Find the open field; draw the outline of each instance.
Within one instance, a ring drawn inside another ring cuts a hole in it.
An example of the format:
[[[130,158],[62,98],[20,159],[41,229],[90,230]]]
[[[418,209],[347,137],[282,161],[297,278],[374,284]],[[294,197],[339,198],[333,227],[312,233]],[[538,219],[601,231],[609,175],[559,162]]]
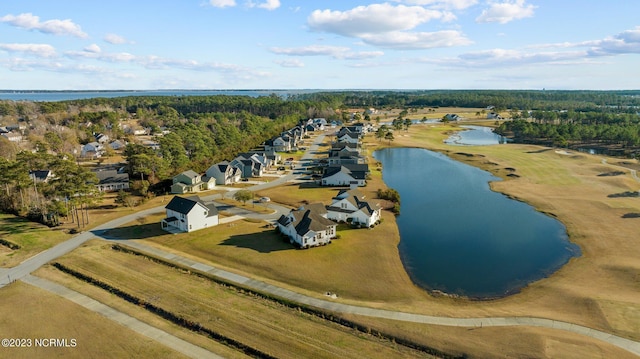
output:
[[[99,241],[93,241],[59,260],[60,263],[152,303],[157,306],[196,322],[207,328],[256,349],[280,358],[344,358],[377,357],[381,358],[398,357],[424,357],[424,353],[414,351],[391,342],[344,327],[268,300],[245,294],[196,276],[152,262],[141,257],[112,250],[109,245]],[[102,298],[106,293],[97,293],[94,287],[78,280],[51,267],[47,267],[36,273],[91,296],[98,294]],[[110,304],[122,311],[126,311],[126,302],[114,300]],[[130,314],[137,317],[143,311],[139,309]],[[167,283],[181,283],[177,286],[167,287]],[[229,352],[220,354],[228,356]]]
[[[32,346],[25,348],[0,348],[0,357],[9,358],[121,358],[127,357],[154,358],[185,358],[183,355],[159,344],[155,341],[105,319],[100,315],[48,292],[21,282],[17,282],[2,289],[2,301],[0,301],[0,326],[3,338],[32,338]],[[35,338],[54,338],[76,340],[76,346],[68,348],[35,347]]]
[[[63,241],[72,237],[61,229],[52,229],[46,226],[18,217],[12,215],[0,214],[0,238],[18,246],[18,249],[11,249],[4,245],[0,245],[0,267],[13,267],[26,259]]]

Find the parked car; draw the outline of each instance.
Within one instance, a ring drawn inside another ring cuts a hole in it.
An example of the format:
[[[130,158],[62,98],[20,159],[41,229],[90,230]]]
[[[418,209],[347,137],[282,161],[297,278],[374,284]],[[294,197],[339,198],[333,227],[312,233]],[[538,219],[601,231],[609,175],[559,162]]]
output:
[[[259,200],[259,202],[263,203],[270,202],[270,198],[268,197],[261,197]]]

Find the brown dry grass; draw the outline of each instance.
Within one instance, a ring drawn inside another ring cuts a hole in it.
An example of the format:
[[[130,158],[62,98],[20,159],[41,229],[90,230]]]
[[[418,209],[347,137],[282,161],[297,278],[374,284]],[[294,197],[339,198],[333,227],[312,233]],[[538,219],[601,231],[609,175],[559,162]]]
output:
[[[33,346],[29,348],[0,348],[0,357],[7,358],[122,358],[126,357],[165,358],[184,358],[184,356],[150,339],[124,327],[82,307],[48,292],[21,282],[17,282],[2,289],[2,301],[0,301],[0,326],[3,338],[45,338],[76,339],[77,346],[73,348],[49,348]]]
[[[243,294],[193,275],[149,261],[141,257],[111,250],[102,242],[95,241],[60,259],[61,263],[146,300],[233,339],[280,358],[354,358],[423,357],[423,353],[419,353],[372,336],[363,334],[267,300]],[[93,296],[95,292],[92,287],[51,269],[37,274],[46,276]],[[120,303],[110,303],[118,308],[127,304],[122,299]],[[180,283],[180,286],[167,286],[167,283]],[[137,317],[142,310],[131,314]]]

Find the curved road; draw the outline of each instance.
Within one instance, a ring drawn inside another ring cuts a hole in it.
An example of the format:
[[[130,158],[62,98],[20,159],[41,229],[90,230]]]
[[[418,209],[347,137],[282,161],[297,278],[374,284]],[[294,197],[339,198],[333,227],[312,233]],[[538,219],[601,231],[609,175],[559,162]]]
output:
[[[310,297],[243,276],[215,268],[208,265],[166,252],[135,241],[115,240],[102,236],[106,230],[117,227],[148,215],[164,211],[164,207],[160,206],[122,217],[96,227],[90,232],[84,232],[37,255],[26,260],[19,265],[1,272],[0,289],[12,281],[24,279],[25,282],[33,284],[37,282],[30,274],[42,266],[73,250],[91,238],[98,237],[123,244],[137,249],[196,269],[244,286],[303,304],[336,312],[353,314],[412,322],[448,326],[465,327],[511,326],[529,326],[562,330],[594,338],[611,344],[634,354],[640,356],[640,342],[634,341],[601,331],[570,323],[541,318],[525,317],[462,318],[440,317],[371,308],[345,304]],[[286,176],[279,181],[274,181],[249,188],[252,189],[263,189],[269,186],[276,186],[294,178]],[[270,219],[279,215],[278,211],[270,215],[259,215],[259,219]],[[283,206],[280,210],[285,210]]]

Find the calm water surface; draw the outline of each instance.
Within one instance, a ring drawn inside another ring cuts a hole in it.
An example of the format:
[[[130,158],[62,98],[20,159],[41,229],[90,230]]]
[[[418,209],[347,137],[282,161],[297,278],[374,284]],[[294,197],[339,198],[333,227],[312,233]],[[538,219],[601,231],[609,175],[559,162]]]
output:
[[[460,126],[463,130],[452,135],[447,140],[446,138],[445,143],[455,145],[489,145],[506,143],[508,140],[504,137],[493,132],[493,129],[489,127],[481,126],[463,125],[465,126]]]
[[[386,184],[399,191],[401,198],[401,215],[397,217],[401,238],[399,250],[404,265],[413,281],[422,288],[475,298],[492,298],[513,294],[531,282],[545,277],[556,271],[572,257],[580,254],[579,248],[568,241],[565,228],[560,222],[537,211],[532,207],[490,190],[488,181],[500,180],[489,173],[450,159],[443,155],[422,149],[408,148],[395,148],[376,151],[374,156],[383,163],[383,177]]]

